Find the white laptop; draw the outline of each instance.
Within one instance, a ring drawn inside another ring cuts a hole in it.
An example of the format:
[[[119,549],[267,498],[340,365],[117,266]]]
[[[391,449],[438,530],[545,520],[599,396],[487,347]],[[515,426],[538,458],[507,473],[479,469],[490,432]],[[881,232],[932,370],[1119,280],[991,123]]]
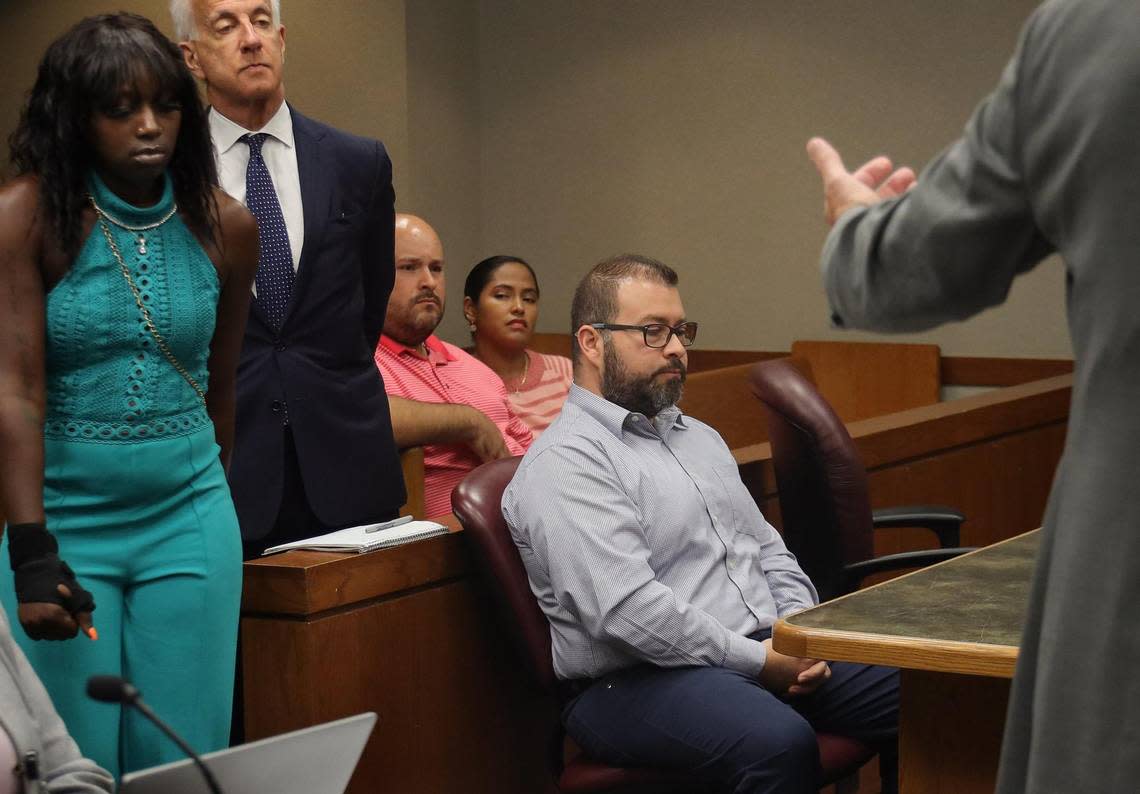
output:
[[[375,713],[369,712],[203,755],[204,762],[214,774],[223,794],[343,794],[346,788],[377,718]],[[198,769],[190,759],[175,762],[127,774],[122,779],[118,794],[209,794],[210,790]]]

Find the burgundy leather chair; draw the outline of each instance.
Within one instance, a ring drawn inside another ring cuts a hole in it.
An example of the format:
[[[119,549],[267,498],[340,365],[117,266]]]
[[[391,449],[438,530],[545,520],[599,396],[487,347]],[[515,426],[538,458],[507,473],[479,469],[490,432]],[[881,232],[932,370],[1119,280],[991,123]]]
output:
[[[765,406],[785,542],[815,585],[823,601],[856,590],[863,578],[876,573],[915,568],[950,559],[972,549],[957,548],[963,513],[941,505],[922,505],[871,510],[866,470],[848,430],[809,379],[810,367],[804,359],[790,357],[759,362],[750,370],[752,392]],[[928,529],[937,535],[941,548],[874,557],[874,529],[890,527],[918,527]]]
[[[515,457],[486,463],[469,474],[453,491],[451,503],[494,601],[502,625],[515,648],[529,679],[535,686],[561,701],[562,691],[553,669],[549,625],[530,589],[524,566],[501,512],[501,495],[513,476],[521,458]],[[564,736],[560,726],[552,729],[550,768],[562,794],[661,794],[708,791],[702,785],[671,770],[612,767],[579,754],[564,759]],[[854,739],[822,734],[818,736],[823,776],[820,786],[844,782],[874,755],[874,751]]]

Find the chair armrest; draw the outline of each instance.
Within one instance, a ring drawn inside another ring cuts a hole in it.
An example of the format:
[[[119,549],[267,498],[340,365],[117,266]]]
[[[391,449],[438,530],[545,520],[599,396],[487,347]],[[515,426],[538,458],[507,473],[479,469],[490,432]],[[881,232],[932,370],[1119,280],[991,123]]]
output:
[[[946,561],[976,549],[972,547],[961,547],[957,548],[920,550],[885,555],[867,560],[844,565],[840,594],[852,593],[866,577],[874,574],[923,567]]]
[[[912,505],[880,509],[872,511],[872,523],[875,528],[915,527],[929,529],[937,535],[941,548],[946,549],[959,546],[960,540],[960,527],[965,518],[964,514],[955,509],[940,505]]]

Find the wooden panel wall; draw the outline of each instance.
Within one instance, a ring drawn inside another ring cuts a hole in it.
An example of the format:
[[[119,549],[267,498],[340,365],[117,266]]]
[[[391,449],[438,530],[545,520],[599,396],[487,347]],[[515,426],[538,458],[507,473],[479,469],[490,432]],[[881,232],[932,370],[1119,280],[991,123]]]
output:
[[[749,377],[753,362],[692,373],[688,376],[683,396],[679,406],[684,413],[714,427],[731,449],[762,443],[768,439],[766,414],[762,404],[751,392]]]
[[[802,341],[793,342],[791,354],[808,360],[817,387],[842,421],[847,422],[937,403],[940,397],[940,370],[939,349],[936,345],[866,342]]]

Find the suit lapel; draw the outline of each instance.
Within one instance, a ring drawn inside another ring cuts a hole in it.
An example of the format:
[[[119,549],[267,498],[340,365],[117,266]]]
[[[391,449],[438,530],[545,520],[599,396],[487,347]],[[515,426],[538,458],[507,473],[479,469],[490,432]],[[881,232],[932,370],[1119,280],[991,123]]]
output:
[[[324,135],[324,130],[289,105],[293,125],[304,221],[304,240],[293,292],[282,325],[286,325],[300,301],[311,278],[327,227],[327,221],[331,214],[332,182],[319,141]]]

